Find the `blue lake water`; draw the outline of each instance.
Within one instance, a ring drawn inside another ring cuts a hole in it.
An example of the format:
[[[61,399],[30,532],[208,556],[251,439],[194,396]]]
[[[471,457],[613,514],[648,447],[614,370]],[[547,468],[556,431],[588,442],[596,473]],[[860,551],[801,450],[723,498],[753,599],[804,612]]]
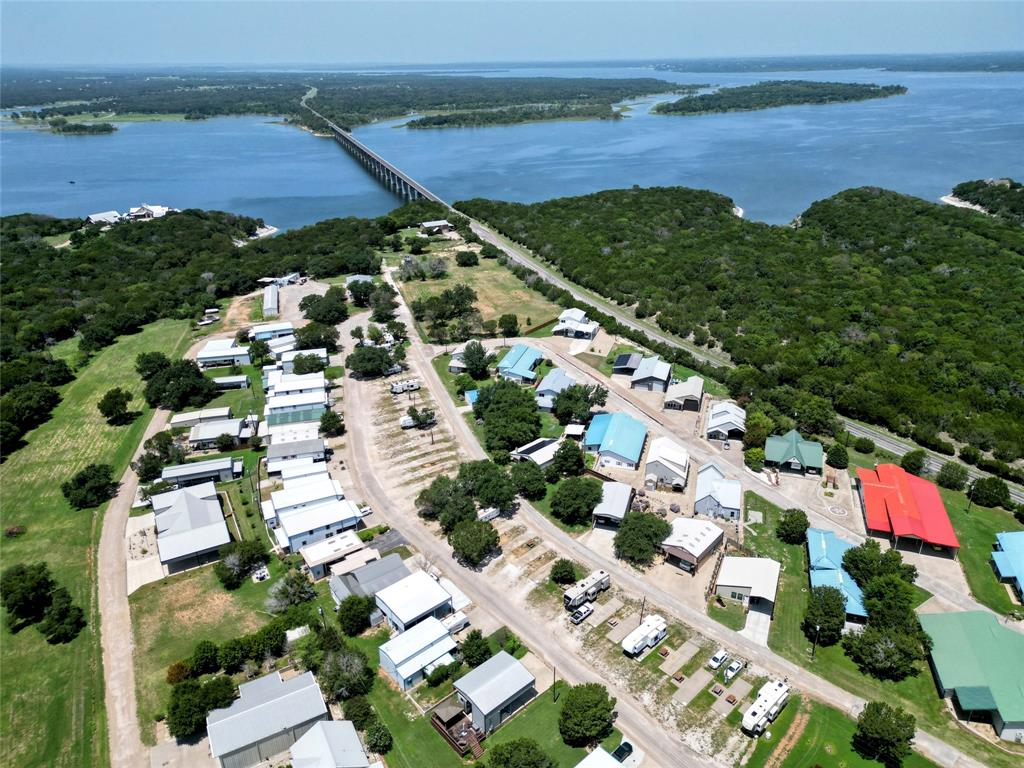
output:
[[[959,181],[996,176],[1024,177],[1024,74],[926,73],[863,71],[743,74],[671,73],[611,67],[581,69],[561,68],[487,72],[483,75],[632,77],[649,75],[680,83],[744,84],[767,78],[899,83],[911,89],[905,96],[849,104],[791,107],[745,113],[676,117],[649,114],[654,98],[635,103],[626,120],[547,123],[469,129],[407,130],[394,121],[358,128],[356,136],[446,200],[483,196],[530,202],[615,187],[681,185],[712,189],[731,196],[749,218],[778,223],[790,221],[812,202],[853,186],[879,185],[934,201]],[[178,123],[132,123],[110,136],[65,137],[21,129],[0,130],[0,213],[29,210],[62,215],[77,215],[144,202],[228,210],[258,216],[284,229],[339,215],[379,215],[399,203],[333,142],[261,117],[242,117]]]

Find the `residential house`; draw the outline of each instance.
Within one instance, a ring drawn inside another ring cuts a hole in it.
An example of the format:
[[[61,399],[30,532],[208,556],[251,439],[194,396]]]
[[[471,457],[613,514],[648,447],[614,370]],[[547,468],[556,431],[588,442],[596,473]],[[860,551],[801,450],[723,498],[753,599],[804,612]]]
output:
[[[822,445],[816,442],[804,440],[798,431],[794,429],[781,436],[769,436],[766,441],[765,449],[765,463],[783,469],[804,473],[810,472],[819,474],[823,471],[824,455]]]
[[[647,456],[645,467],[645,484],[650,491],[661,486],[668,486],[675,490],[683,490],[687,484],[689,461],[689,454],[685,448],[668,437],[663,436],[652,440]]]
[[[282,372],[279,376],[268,375],[267,397],[277,397],[294,394],[300,394],[317,392],[324,393],[327,387],[327,382],[323,372],[318,372],[306,374],[298,374]]]
[[[329,582],[329,587],[333,598],[337,604],[352,595],[372,597],[379,591],[399,582],[411,574],[399,554],[393,553],[346,573],[332,575]]]
[[[262,311],[263,317],[276,317],[279,313],[279,287],[275,284],[271,284],[264,287],[263,294]]]
[[[918,618],[924,630],[931,637],[930,665],[940,694],[945,698],[955,698],[955,712],[970,722],[989,721],[999,739],[1018,742],[1024,741],[1024,635],[1002,624],[1000,618],[986,611],[923,613]]]
[[[669,363],[656,357],[644,357],[631,376],[630,385],[631,389],[638,390],[666,392],[672,377],[672,369]]]
[[[642,456],[647,434],[646,426],[641,422],[623,413],[600,413],[593,417],[584,437],[584,446],[586,450],[596,452],[598,456],[597,466],[612,466],[630,469],[636,469]]]
[[[101,212],[92,214],[86,217],[87,224],[97,224],[112,225],[118,223],[123,216],[115,210]]]
[[[292,335],[282,335],[266,340],[271,354],[276,361],[279,361],[284,355],[297,350],[297,343],[296,338]]]
[[[602,498],[593,511],[593,517],[595,524],[610,526],[618,526],[631,506],[635,490],[630,485],[621,482],[602,482]]]
[[[753,610],[772,615],[776,598],[781,567],[779,562],[768,558],[727,556],[722,558],[716,582],[715,591],[717,595],[739,601]]]
[[[207,449],[217,446],[217,442],[221,435],[229,436],[235,446],[250,439],[256,432],[256,419],[242,418],[235,418],[212,421],[205,421],[193,426],[189,432],[188,441],[191,448],[196,450]]]
[[[215,385],[221,390],[246,389],[249,387],[249,378],[244,374],[232,375],[216,377],[212,379]]]
[[[1001,581],[1009,583],[1015,590],[1018,600],[1024,602],[1024,530],[1013,532],[1001,532],[996,534],[996,542],[992,557],[994,568]]]
[[[361,274],[354,274],[345,278],[345,287],[348,288],[353,284],[359,282],[364,282],[373,283],[374,277],[369,275]]]
[[[330,571],[332,565],[358,553],[366,548],[365,544],[353,530],[339,532],[329,538],[302,547],[299,551],[312,578],[316,580],[326,577]]]
[[[525,445],[518,448],[510,454],[513,461],[532,461],[542,468],[546,468],[551,463],[560,444],[559,440],[552,438],[538,438]]]
[[[594,750],[585,756],[580,762],[576,764],[575,768],[621,768],[622,764],[601,746],[597,746]]]
[[[207,460],[163,467],[160,480],[170,483],[177,488],[210,481],[217,482],[228,482],[241,475],[244,467],[242,459],[226,456]]]
[[[844,596],[848,621],[862,623],[867,620],[867,613],[863,600],[862,590],[843,567],[843,554],[855,546],[839,538],[831,531],[810,527],[807,531],[807,540],[810,588],[821,587],[832,587],[838,589]]]
[[[459,374],[464,373],[467,369],[464,359],[465,349],[469,342],[463,342],[454,348],[451,354],[448,367],[448,371],[452,373]]]
[[[545,375],[535,391],[535,397],[539,410],[547,412],[553,411],[555,397],[561,392],[577,383],[573,377],[560,368],[554,368]]]
[[[694,509],[697,512],[715,517],[722,517],[730,519],[738,519],[742,505],[742,489],[740,481],[727,479],[721,467],[712,460],[698,468]]]
[[[302,507],[278,516],[278,525],[274,529],[274,535],[279,548],[289,552],[296,552],[308,545],[331,538],[344,531],[358,526],[362,516],[358,506],[349,499],[339,498],[306,507]]]
[[[272,416],[288,412],[304,412],[318,410],[321,415],[326,408],[328,403],[326,392],[322,390],[317,391],[267,397],[264,414],[268,419]],[[318,415],[315,420],[320,420]]]
[[[464,712],[470,717],[473,727],[481,733],[489,734],[536,695],[535,679],[522,663],[503,650],[454,682],[454,687]]]
[[[205,409],[198,411],[186,412],[175,415],[171,417],[169,424],[172,429],[187,427],[191,427],[203,422],[220,421],[230,418],[231,414],[230,407],[225,406]]]
[[[613,375],[632,375],[638,368],[643,358],[641,354],[637,353],[623,353],[616,356],[613,362],[613,366],[612,371]]]
[[[166,206],[143,204],[136,207],[130,207],[125,217],[131,220],[146,220],[160,218],[171,212],[180,212],[179,209]]]
[[[255,340],[268,341],[272,339],[294,335],[294,327],[291,322],[284,321],[254,325],[248,333],[250,340]]]
[[[732,402],[724,401],[713,404],[709,409],[705,428],[707,439],[712,440],[743,439],[745,432],[746,413],[744,409]]]
[[[196,361],[201,368],[210,368],[232,366],[242,366],[250,364],[249,350],[248,346],[236,346],[233,339],[214,339],[207,342],[197,354]]]
[[[665,391],[665,398],[662,407],[667,410],[682,410],[699,411],[704,391],[704,381],[702,377],[693,374],[684,381],[671,383]]]
[[[211,753],[219,761],[221,768],[250,768],[287,750],[312,728],[317,722],[330,719],[328,709],[316,680],[310,671],[286,680],[276,671],[268,675],[239,685],[239,697],[228,707],[211,711],[206,718]]]
[[[436,667],[452,663],[454,659],[451,652],[456,649],[457,645],[442,622],[431,615],[410,629],[396,636],[379,647],[380,668],[404,691],[414,686],[426,677]]]
[[[660,547],[666,556],[667,561],[690,573],[695,573],[703,562],[716,552],[724,540],[724,531],[711,522],[695,518],[676,518],[671,523],[671,532],[661,543]]]
[[[312,727],[292,745],[290,752],[290,768],[371,768],[375,766],[382,768],[383,764],[378,762],[371,765],[352,722],[346,720],[336,721],[323,721],[314,722]]]
[[[561,335],[573,338],[593,339],[600,328],[599,323],[589,320],[587,314],[582,309],[570,308],[562,311],[552,330],[552,335]]]
[[[286,462],[298,459],[308,458],[315,462],[323,462],[326,456],[326,445],[323,439],[318,438],[286,442],[279,442],[275,441],[268,447],[266,455],[267,465],[267,472],[271,474],[282,472],[282,465]]]
[[[874,470],[858,467],[856,482],[868,533],[884,535],[893,539],[897,548],[901,540],[917,541],[919,553],[926,544],[933,548],[951,552],[955,558],[959,548],[959,542],[936,485],[929,481],[912,474],[893,464],[880,464]]]
[[[543,354],[538,350],[525,344],[515,344],[503,357],[498,364],[498,375],[505,379],[521,383],[534,381],[536,377],[534,369],[543,358]]]
[[[376,592],[375,600],[378,607],[393,627],[400,632],[404,632],[430,616],[441,618],[453,612],[452,595],[441,586],[438,582],[423,571],[415,571],[405,578]]]
[[[316,477],[320,479],[329,476],[328,465],[325,461],[314,461],[311,456],[283,461],[275,467],[280,474],[282,481],[286,482],[299,479]]]
[[[443,234],[448,232],[454,230],[454,226],[446,219],[421,222],[420,228],[428,234],[436,235],[437,234]]]
[[[160,561],[173,573],[189,567],[194,567],[216,559],[219,548],[232,541],[222,512],[214,483],[206,482],[194,486],[154,495],[150,500],[154,513],[157,536],[157,548]]]

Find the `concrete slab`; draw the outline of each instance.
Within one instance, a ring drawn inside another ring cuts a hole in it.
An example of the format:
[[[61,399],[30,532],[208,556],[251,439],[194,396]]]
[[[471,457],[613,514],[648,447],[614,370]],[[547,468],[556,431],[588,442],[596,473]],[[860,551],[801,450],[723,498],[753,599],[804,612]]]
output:
[[[662,663],[659,667],[659,670],[668,675],[672,675],[681,668],[700,650],[700,646],[688,640],[670,654]]]
[[[712,703],[712,710],[724,717],[728,715],[734,708],[740,704],[751,689],[751,684],[742,678],[734,681],[730,687],[726,688],[725,692]],[[728,696],[734,697],[733,703],[729,703]]]
[[[712,679],[712,674],[709,670],[701,669],[696,672],[682,683],[679,688],[673,695],[672,699],[685,706],[689,704],[701,691],[708,687]]]
[[[208,738],[204,738],[194,744],[178,742],[174,740],[162,741],[149,750],[149,762],[150,768],[216,768],[218,762],[211,756]]]
[[[768,647],[768,640],[771,622],[771,616],[767,613],[762,612],[752,608],[748,612],[745,626],[738,634],[742,635],[764,647]]]
[[[623,605],[622,601],[616,597],[612,597],[607,602],[595,604],[593,613],[585,621],[588,625],[596,627],[600,625],[615,614]]]
[[[167,574],[167,570],[160,561],[157,546],[154,513],[150,513],[128,518],[125,530],[125,545],[127,553],[126,564],[126,573],[127,591],[129,595],[142,586],[163,579]]]
[[[552,684],[552,669],[531,652],[528,652],[520,661],[534,677],[536,682],[535,686],[539,695],[550,688]]]
[[[615,644],[620,644],[623,639],[632,631],[640,625],[640,616],[639,612],[635,612],[620,620],[619,623],[606,634],[607,639]]]

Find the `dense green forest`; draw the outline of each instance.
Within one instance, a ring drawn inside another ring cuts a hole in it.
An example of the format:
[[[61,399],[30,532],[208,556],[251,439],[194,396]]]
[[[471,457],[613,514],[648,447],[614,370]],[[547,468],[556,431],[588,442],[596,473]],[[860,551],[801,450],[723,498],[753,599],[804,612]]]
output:
[[[609,104],[580,105],[570,104],[556,104],[505,108],[493,110],[483,110],[445,113],[417,118],[405,124],[408,128],[482,127],[496,125],[505,125],[546,120],[577,119],[618,119],[623,115]]]
[[[656,105],[653,111],[660,114],[685,115],[740,111],[748,111],[795,105],[842,103],[887,97],[906,93],[906,88],[898,85],[881,86],[873,84],[804,81],[800,80],[763,81],[753,85],[724,88],[708,93],[687,97],[671,102],[664,102]]]
[[[877,188],[852,189],[810,206],[796,227],[773,226],[734,217],[732,200],[716,193],[679,188],[614,190],[530,205],[483,200],[458,203],[456,207],[495,226],[555,265],[570,279],[654,320],[667,331],[727,350],[738,366],[728,375],[731,392],[742,400],[754,399],[781,420],[795,417],[804,429],[829,431],[828,407],[938,446],[940,433],[992,452],[1003,463],[1024,456],[1024,322],[1019,301],[1024,292],[1024,238],[1018,226]]]
[[[999,180],[976,180],[958,184],[953,190],[953,196],[979,206],[994,215],[1024,226],[1024,185],[1011,179],[1001,179]]]
[[[519,122],[514,109],[537,110],[545,105],[579,109],[581,116],[608,116],[612,104],[634,97],[679,90],[675,84],[652,78],[611,79],[589,78],[531,78],[409,74],[365,75],[338,73],[188,73],[184,72],[96,73],[95,77],[83,78],[81,73],[18,71],[5,74],[0,106],[55,105],[23,113],[41,118],[68,117],[104,110],[121,113],[180,114],[193,118],[221,115],[260,114],[283,115],[314,130],[325,127],[317,117],[301,107],[301,100],[313,87],[317,90],[307,103],[330,120],[345,128],[417,112],[474,112],[482,110],[510,110],[503,122]],[[536,112],[529,119],[561,119],[565,115]],[[463,114],[454,125],[468,124]],[[486,117],[474,117],[482,126]]]
[[[85,123],[69,122],[66,118],[60,117],[56,117],[49,121],[50,130],[55,133],[71,135],[95,135],[110,134],[117,130],[115,126],[108,122],[92,123]]]
[[[0,392],[0,429],[7,453],[23,433],[43,422],[59,399],[54,387],[72,378],[68,364],[49,355],[48,348],[55,342],[78,335],[80,352],[89,354],[159,318],[198,318],[214,299],[246,293],[258,287],[257,278],[297,271],[320,277],[353,272],[372,273],[380,270],[376,249],[399,227],[394,219],[332,219],[267,240],[258,240],[239,248],[231,241],[254,233],[261,220],[226,213],[187,210],[147,222],[122,222],[103,232],[99,227],[82,227],[83,221],[26,214],[0,218],[0,247],[4,255],[4,289],[0,297]],[[74,230],[69,248],[52,248],[43,237]]]

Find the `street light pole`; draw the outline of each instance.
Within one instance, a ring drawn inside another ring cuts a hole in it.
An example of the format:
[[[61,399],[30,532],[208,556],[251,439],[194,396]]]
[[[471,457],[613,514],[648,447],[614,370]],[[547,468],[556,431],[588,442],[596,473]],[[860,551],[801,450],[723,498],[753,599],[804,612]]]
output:
[[[818,641],[820,630],[820,625],[815,624],[815,630],[816,630],[814,643],[812,646],[812,660],[814,660],[816,652],[816,648]]]

